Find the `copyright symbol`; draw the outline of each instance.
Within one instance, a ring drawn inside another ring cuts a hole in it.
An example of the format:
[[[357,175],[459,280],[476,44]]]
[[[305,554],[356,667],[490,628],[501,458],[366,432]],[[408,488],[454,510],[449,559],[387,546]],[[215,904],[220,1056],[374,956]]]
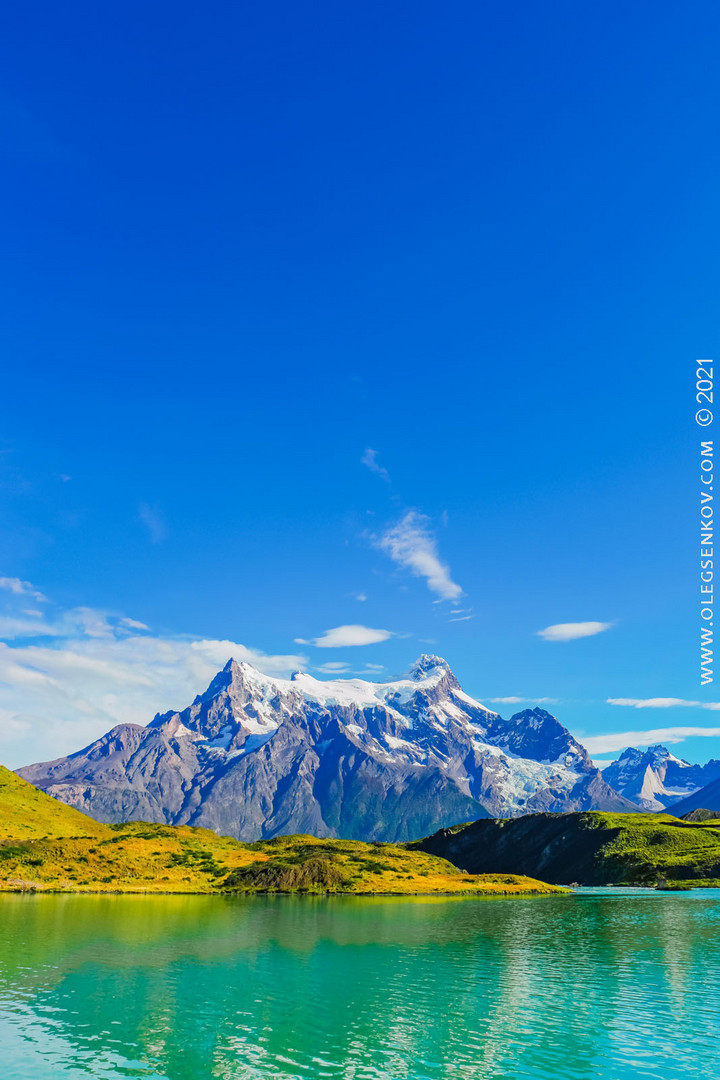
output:
[[[708,409],[701,409],[697,411],[695,418],[699,426],[707,426],[712,423],[713,417],[712,412]]]

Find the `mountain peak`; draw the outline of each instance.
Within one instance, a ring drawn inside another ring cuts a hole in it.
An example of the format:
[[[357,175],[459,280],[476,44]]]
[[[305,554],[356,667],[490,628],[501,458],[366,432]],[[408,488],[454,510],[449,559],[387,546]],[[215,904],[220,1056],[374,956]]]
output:
[[[513,723],[523,719],[531,717],[541,719],[550,719],[558,723],[557,718],[552,714],[538,706],[534,708],[528,708],[520,711],[512,715],[511,720]]]
[[[234,658],[230,658],[222,670],[225,673],[237,674],[246,671],[253,671],[257,670],[250,664],[245,661],[238,662]]]
[[[204,693],[197,695],[193,703],[194,705],[212,698],[229,688],[235,680],[242,679],[244,674],[256,670],[245,662],[238,663],[234,658],[230,658],[224,666],[213,678]]]
[[[629,761],[637,762],[642,758],[643,752],[635,747],[626,747],[622,752],[617,760],[622,762]]]
[[[442,671],[448,674],[451,670],[449,664],[442,658],[433,654],[422,654],[412,665],[407,673],[411,679],[419,681],[431,674]]]

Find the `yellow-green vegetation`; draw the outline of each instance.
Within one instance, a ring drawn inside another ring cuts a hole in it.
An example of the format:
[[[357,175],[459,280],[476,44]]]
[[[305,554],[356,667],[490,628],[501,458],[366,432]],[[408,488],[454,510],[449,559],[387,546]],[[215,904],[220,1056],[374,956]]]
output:
[[[563,891],[528,877],[504,874],[468,875],[444,859],[413,850],[401,844],[320,839],[308,836],[289,836],[247,845],[255,852],[263,854],[264,858],[241,867],[231,873],[226,881],[226,888],[244,892],[267,891],[287,892],[298,891],[379,894],[455,893],[482,894],[546,893]]]
[[[592,827],[613,831],[615,835],[600,850],[598,857],[618,866],[623,872],[616,880],[634,880],[654,885],[659,878],[665,878],[669,886],[682,887],[714,887],[720,875],[720,820],[693,822],[680,820],[668,814],[629,814],[594,813],[585,815]]]
[[[276,892],[372,894],[520,894],[560,892],[558,888],[530,878],[512,875],[466,875],[444,859],[399,845],[338,840],[322,840],[307,836],[293,836],[246,844],[204,829],[137,822],[119,825],[103,825],[47,796],[7,770],[2,770],[0,793],[0,891],[125,892],[181,893]]]
[[[20,839],[36,839],[56,836],[69,837],[78,837],[102,834],[106,828],[77,810],[62,803],[31,785],[4,767],[0,765],[0,833],[4,836]]]

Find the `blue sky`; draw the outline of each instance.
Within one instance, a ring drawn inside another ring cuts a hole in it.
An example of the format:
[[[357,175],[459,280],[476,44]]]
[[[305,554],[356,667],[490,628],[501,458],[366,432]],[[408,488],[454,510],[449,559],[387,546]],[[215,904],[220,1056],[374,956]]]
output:
[[[697,576],[699,485],[694,360],[715,355],[717,328],[720,145],[714,137],[720,86],[716,58],[720,11],[710,3],[670,4],[407,4],[231,4],[17,5],[7,15],[0,51],[1,190],[6,212],[2,261],[1,565],[0,758],[12,766],[74,749],[117,722],[186,704],[234,649],[269,669],[397,674],[423,650],[444,654],[468,691],[487,703],[500,698],[541,699],[599,755],[623,743],[668,740],[691,761],[720,755],[720,692],[699,682]],[[591,637],[549,641],[537,632],[567,622],[611,624]],[[696,705],[611,705],[608,700],[676,699]],[[523,705],[495,704],[505,716]]]

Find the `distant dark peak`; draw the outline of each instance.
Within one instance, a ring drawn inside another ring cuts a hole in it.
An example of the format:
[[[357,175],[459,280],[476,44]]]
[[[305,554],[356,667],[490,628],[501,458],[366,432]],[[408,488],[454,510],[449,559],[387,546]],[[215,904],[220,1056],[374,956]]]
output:
[[[420,680],[438,669],[442,669],[447,672],[450,672],[449,664],[442,658],[436,655],[430,654],[422,654],[418,659],[410,668],[408,674],[411,679]]]
[[[538,707],[533,708],[535,709],[526,709],[514,714],[511,718],[511,720],[517,722],[522,720],[534,718],[544,720],[549,719],[557,722],[555,717],[545,710]]]
[[[648,747],[648,752],[656,755],[669,756],[670,752],[668,748],[661,744],[655,744]]]
[[[639,761],[643,755],[642,751],[634,747],[628,747],[623,750],[618,759],[618,761],[629,761],[627,760]]]

